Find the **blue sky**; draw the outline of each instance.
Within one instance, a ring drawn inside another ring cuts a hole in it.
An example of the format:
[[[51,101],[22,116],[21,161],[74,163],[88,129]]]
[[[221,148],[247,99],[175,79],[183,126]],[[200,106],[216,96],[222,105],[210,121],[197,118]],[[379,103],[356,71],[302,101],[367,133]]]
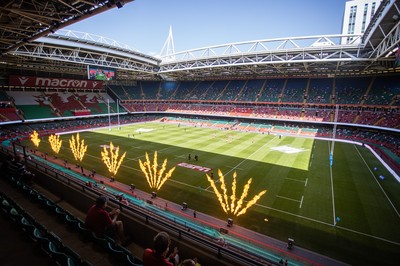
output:
[[[137,0],[127,4],[119,9],[115,8],[70,26],[65,29],[87,32],[113,39],[147,54],[159,54],[167,38],[170,25],[172,26],[175,48],[175,52],[215,45],[236,42],[287,37],[329,34],[340,34],[341,30],[345,4],[346,0],[202,0],[198,1],[192,0]]]

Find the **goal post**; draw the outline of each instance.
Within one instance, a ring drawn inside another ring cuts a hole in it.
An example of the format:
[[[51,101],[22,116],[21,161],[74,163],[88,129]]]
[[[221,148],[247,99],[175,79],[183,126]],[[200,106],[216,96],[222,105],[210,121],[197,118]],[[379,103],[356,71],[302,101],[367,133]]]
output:
[[[334,117],[334,124],[332,134],[332,142],[329,157],[330,167],[334,166],[333,165],[333,158],[335,142],[336,136],[337,124],[339,108],[339,105],[336,105]]]

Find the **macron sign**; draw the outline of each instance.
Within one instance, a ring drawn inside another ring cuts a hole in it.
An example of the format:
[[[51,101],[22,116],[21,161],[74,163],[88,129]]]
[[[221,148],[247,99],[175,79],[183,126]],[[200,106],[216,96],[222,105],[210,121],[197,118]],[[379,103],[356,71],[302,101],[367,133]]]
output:
[[[103,81],[87,80],[64,79],[62,78],[47,78],[41,77],[25,76],[21,76],[11,75],[9,78],[9,85],[12,86],[36,87],[40,87],[63,88],[71,88],[94,89],[99,89],[103,88]]]

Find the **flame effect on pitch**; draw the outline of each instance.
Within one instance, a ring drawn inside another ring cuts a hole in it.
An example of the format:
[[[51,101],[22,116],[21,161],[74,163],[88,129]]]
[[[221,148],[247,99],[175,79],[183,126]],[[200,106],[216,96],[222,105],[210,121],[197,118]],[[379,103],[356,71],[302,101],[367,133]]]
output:
[[[252,178],[249,179],[243,189],[243,191],[239,198],[237,194],[236,195],[237,190],[236,181],[236,177],[237,175],[235,171],[233,174],[233,179],[231,191],[233,193],[228,197],[228,190],[225,181],[225,177],[219,168],[218,173],[220,183],[221,183],[220,187],[221,191],[217,188],[216,183],[207,173],[206,175],[207,179],[214,191],[221,206],[225,213],[235,216],[239,216],[246,213],[247,210],[253,205],[265,194],[267,190],[264,190],[260,192],[249,201],[245,205],[244,203],[245,199],[248,195],[249,188],[252,182]]]
[[[37,147],[39,146],[41,140],[40,139],[37,131],[35,130],[30,136],[30,138],[34,145]]]
[[[155,188],[153,189],[159,190],[167,180],[171,177],[174,170],[175,170],[175,166],[167,172],[166,171],[167,159],[165,159],[160,169],[158,171],[157,152],[158,151],[155,151],[153,160],[153,164],[152,165],[147,152],[145,153],[146,161],[142,162],[139,158],[139,164],[140,168],[144,174],[147,181],[150,187],[151,188]]]
[[[87,146],[89,145],[85,145],[84,140],[85,139],[80,139],[79,133],[78,132],[75,139],[74,134],[69,141],[70,147],[76,161],[82,161],[85,154],[87,150]]]
[[[55,135],[53,134],[49,136],[49,142],[51,147],[55,154],[58,154],[61,148],[62,144],[62,140],[60,140],[60,135]]]
[[[114,176],[116,175],[126,154],[126,152],[120,156],[119,155],[119,147],[115,147],[112,142],[110,142],[110,146],[106,145],[103,146],[103,150],[101,153],[102,159],[104,163],[107,167],[109,172]],[[106,148],[109,147],[109,150]]]

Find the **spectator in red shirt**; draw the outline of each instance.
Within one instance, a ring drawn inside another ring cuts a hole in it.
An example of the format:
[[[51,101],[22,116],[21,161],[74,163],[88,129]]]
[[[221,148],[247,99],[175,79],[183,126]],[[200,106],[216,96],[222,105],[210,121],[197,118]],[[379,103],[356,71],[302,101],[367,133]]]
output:
[[[143,265],[146,266],[173,266],[175,265],[167,260],[166,256],[169,250],[169,246],[171,241],[169,236],[168,233],[164,232],[160,232],[155,236],[153,240],[154,244],[153,245],[153,249],[148,248],[144,251],[143,256]]]
[[[124,238],[124,234],[123,225],[122,221],[116,219],[121,211],[119,209],[115,209],[110,212],[108,212],[105,210],[107,206],[107,199],[105,196],[101,196],[96,199],[96,203],[90,208],[87,214],[85,221],[85,227],[96,234],[96,236],[101,237],[105,235],[116,238],[116,244],[121,245],[125,239]]]

